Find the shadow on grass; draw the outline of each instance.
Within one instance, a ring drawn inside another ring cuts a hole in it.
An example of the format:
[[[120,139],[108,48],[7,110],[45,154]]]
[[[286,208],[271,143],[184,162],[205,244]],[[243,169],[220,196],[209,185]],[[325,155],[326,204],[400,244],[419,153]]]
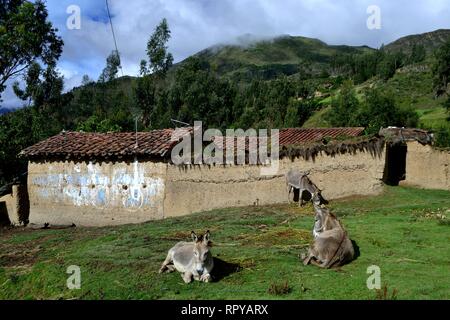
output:
[[[357,241],[351,240],[354,250],[354,257],[352,261],[355,261],[360,255],[360,249],[356,242]]]
[[[216,282],[228,276],[233,273],[239,272],[242,268],[239,264],[233,263],[229,263],[218,258],[214,257],[214,267],[212,273],[213,281]]]

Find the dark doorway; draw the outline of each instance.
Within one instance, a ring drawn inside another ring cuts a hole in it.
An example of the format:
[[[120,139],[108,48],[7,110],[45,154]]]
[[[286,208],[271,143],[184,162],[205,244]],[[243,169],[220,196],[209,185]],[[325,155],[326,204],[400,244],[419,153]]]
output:
[[[394,186],[398,186],[400,181],[405,180],[406,176],[406,162],[407,148],[406,144],[399,144],[387,144],[386,149],[386,156],[385,167],[384,171],[383,180],[386,184]]]

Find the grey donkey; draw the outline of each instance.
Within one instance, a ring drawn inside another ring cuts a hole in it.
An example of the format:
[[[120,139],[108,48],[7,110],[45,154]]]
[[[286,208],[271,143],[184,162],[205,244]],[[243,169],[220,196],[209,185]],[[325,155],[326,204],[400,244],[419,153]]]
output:
[[[161,267],[158,273],[167,272],[172,272],[176,270],[182,274],[182,277],[185,283],[190,283],[192,279],[206,282],[210,282],[212,279],[210,274],[214,266],[213,259],[210,249],[211,242],[210,241],[210,233],[208,229],[204,235],[197,236],[194,231],[191,232],[192,242],[179,242],[167,252],[168,254]]]
[[[310,172],[302,172],[291,169],[286,174],[286,184],[288,191],[288,202],[291,203],[291,193],[294,188],[299,189],[299,206],[303,206],[303,193],[306,191],[311,194],[311,201],[315,202],[318,204],[326,204],[329,202],[323,198],[321,194],[321,190],[310,180],[308,176]]]
[[[353,260],[355,254],[353,245],[346,231],[334,214],[331,213],[329,209],[314,205],[314,207],[316,214],[316,220],[313,231],[315,239],[313,243],[308,250],[308,254],[302,258],[305,265],[311,263],[323,268],[328,268],[340,266]]]

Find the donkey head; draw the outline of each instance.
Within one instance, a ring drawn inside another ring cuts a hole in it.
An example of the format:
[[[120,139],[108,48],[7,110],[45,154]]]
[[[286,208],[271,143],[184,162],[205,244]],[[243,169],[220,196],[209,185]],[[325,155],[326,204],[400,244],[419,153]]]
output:
[[[210,234],[209,230],[203,235],[197,236],[194,231],[191,232],[191,236],[194,243],[194,247],[193,251],[195,268],[198,273],[203,273],[205,265],[210,257],[211,256],[210,251]]]
[[[340,226],[340,224],[337,218],[336,217],[328,208],[319,206],[315,204],[314,203],[314,207],[316,214],[315,218],[317,225],[320,225],[323,230],[323,231],[330,230],[332,229]],[[320,221],[320,223],[318,222],[316,221]]]
[[[311,200],[314,206],[319,206],[323,204],[328,204],[329,202],[321,195],[322,190],[318,188],[314,185],[316,187],[316,191],[311,193]]]

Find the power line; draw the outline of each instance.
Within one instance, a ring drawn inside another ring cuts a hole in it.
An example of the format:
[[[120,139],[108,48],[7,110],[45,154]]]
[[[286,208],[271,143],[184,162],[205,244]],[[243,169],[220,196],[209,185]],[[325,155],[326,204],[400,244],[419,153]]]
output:
[[[109,19],[112,32],[113,40],[114,38],[114,43],[117,55],[118,55],[120,61],[120,57],[117,45],[115,34],[111,17],[108,2],[108,0],[105,0],[107,9],[107,11]],[[119,66],[120,68],[122,77],[123,77],[123,73],[122,64],[121,62]]]

